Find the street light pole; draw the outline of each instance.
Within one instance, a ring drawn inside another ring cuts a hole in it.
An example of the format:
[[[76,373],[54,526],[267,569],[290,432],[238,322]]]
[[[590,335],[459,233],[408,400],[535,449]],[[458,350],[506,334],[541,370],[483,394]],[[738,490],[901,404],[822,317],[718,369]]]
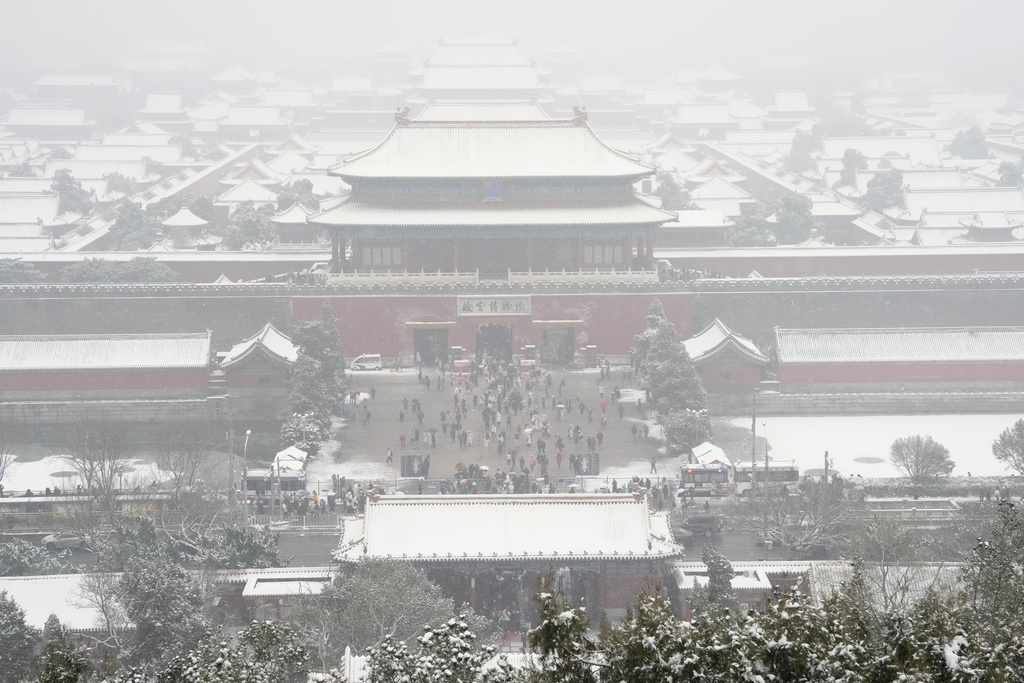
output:
[[[242,493],[243,514],[246,512],[246,505],[248,501],[248,489],[247,456],[247,445],[252,432],[251,429],[246,429],[246,437],[243,444],[243,470]],[[247,518],[242,521],[247,522]]]
[[[766,488],[768,483],[769,475],[769,443],[767,437],[767,432],[766,421],[762,421],[762,424],[765,441],[764,457],[765,469],[765,482]]]
[[[756,466],[757,455],[756,450],[756,430],[757,416],[756,412],[757,404],[757,398],[761,389],[758,387],[753,390],[752,428],[752,479],[751,483],[753,484],[753,470]]]

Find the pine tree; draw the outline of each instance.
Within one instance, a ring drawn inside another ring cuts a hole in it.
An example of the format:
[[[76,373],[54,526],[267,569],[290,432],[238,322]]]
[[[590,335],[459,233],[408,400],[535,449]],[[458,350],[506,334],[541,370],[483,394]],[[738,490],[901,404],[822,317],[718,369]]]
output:
[[[5,591],[0,591],[0,681],[17,681],[31,669],[34,648],[39,639],[39,633],[27,624],[25,612]]]
[[[649,401],[658,411],[663,420],[668,420],[669,415],[675,411],[696,410],[706,410],[706,393],[702,383],[685,348],[678,340],[674,325],[666,319],[661,301],[656,299],[651,303],[647,319],[647,328],[635,337],[635,345],[631,352],[631,359],[636,373],[638,386],[645,390]]]
[[[70,633],[59,621],[56,615],[51,614],[45,625],[43,634],[44,650],[42,655],[38,683],[79,683],[84,681],[89,669],[89,662],[84,650],[71,641]]]
[[[705,545],[702,551],[702,560],[707,568],[708,574],[707,584],[695,586],[691,596],[692,613],[701,617],[709,617],[721,614],[737,615],[739,610],[735,592],[732,587],[732,581],[735,575],[731,564],[719,550],[711,545]]]
[[[528,632],[529,646],[539,653],[540,663],[535,680],[539,683],[597,683],[600,679],[596,671],[598,646],[588,635],[588,622],[585,606],[572,607],[562,594],[544,591],[535,596],[538,609],[538,626]]]
[[[120,598],[134,629],[129,635],[126,655],[129,662],[145,665],[163,662],[194,647],[202,636],[206,625],[202,615],[203,604],[195,578],[178,563],[164,548],[156,550],[145,550],[136,553],[124,570],[119,583]]]

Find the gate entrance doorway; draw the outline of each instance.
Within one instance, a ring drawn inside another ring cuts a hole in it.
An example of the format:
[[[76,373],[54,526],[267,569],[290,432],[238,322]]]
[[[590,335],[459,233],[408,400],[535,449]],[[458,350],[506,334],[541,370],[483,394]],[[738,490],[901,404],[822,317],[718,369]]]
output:
[[[416,363],[434,364],[439,358],[446,366],[450,348],[448,330],[444,329],[436,329],[432,330],[414,330],[414,347]]]
[[[513,337],[511,324],[497,323],[478,325],[476,334],[475,351],[476,358],[478,363],[482,362],[485,358],[492,358],[502,363],[507,363],[512,360],[513,352]]]
[[[557,328],[545,329],[541,331],[539,354],[541,363],[545,365],[568,365],[572,363],[574,355],[575,330],[569,326],[567,328]]]

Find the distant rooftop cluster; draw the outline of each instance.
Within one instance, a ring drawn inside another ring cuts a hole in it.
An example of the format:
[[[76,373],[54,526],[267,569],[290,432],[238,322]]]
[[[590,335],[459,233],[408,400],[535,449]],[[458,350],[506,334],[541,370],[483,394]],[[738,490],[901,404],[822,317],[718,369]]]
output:
[[[939,72],[885,73],[864,81],[856,91],[835,91],[818,100],[797,89],[764,94],[729,64],[683,64],[646,82],[626,81],[615,73],[589,72],[571,47],[559,44],[534,51],[505,35],[447,35],[425,50],[388,43],[367,56],[359,69],[297,74],[254,64],[215,64],[208,52],[185,44],[134,47],[104,73],[40,73],[31,84],[10,91],[9,106],[0,112],[0,255],[32,262],[47,252],[143,251],[159,259],[171,251],[312,249],[332,261],[349,258],[354,245],[329,245],[331,224],[436,226],[475,221],[498,226],[643,222],[667,200],[650,257],[682,248],[773,247],[769,240],[746,244],[736,235],[737,221],[766,214],[768,227],[787,221],[769,210],[783,197],[798,196],[809,202],[815,233],[786,245],[822,249],[840,247],[953,247],[1018,243],[1024,236],[1024,192],[1021,188],[1024,113],[1006,93],[970,93]],[[434,179],[573,177],[628,177],[643,204],[618,198],[615,210],[586,201],[444,208],[414,201],[401,208],[352,194],[351,178],[410,179],[428,176]],[[150,214],[146,229],[133,233],[117,220],[127,200]],[[241,235],[230,226],[240,207],[259,213],[262,229]],[[766,61],[762,68],[792,67]]]

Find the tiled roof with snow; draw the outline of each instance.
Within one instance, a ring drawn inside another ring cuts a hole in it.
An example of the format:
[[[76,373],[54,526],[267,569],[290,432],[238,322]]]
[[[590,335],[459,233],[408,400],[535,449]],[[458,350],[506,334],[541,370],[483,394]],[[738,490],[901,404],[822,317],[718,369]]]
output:
[[[214,200],[218,203],[232,203],[250,201],[268,203],[277,201],[277,193],[274,192],[261,185],[251,178],[247,178],[223,193]]]
[[[208,366],[211,352],[211,333],[205,332],[188,334],[94,335],[0,336],[0,372],[35,370],[127,369],[179,368],[204,368]]]
[[[1024,360],[1024,327],[966,327],[958,328],[834,329],[776,329],[775,346],[780,363],[893,363],[954,362],[958,363]]]
[[[389,496],[367,501],[365,519],[346,525],[344,535],[334,555],[337,561],[357,561],[363,557],[391,557],[413,561],[449,562],[470,559],[477,561],[531,561],[557,559],[654,559],[678,556],[683,550],[670,539],[652,529],[646,498],[615,494],[575,495],[559,495]]]
[[[445,122],[452,121],[468,122],[473,121],[541,121],[551,119],[538,105],[528,102],[451,102],[431,103],[416,117],[417,121]]]
[[[424,90],[540,90],[542,86],[537,68],[530,66],[485,66],[436,67],[431,66],[424,69],[421,83],[418,87]]]
[[[271,218],[271,222],[284,225],[306,224],[306,218],[315,211],[306,207],[299,202],[295,202],[287,209]]]
[[[716,318],[713,322],[700,332],[683,342],[684,347],[694,362],[702,361],[715,355],[726,347],[733,348],[742,355],[754,361],[761,363],[767,363],[768,359],[751,340],[737,334],[729,328],[720,320]]]
[[[54,224],[56,218],[60,211],[60,197],[55,193],[48,191],[39,194],[31,193],[0,193],[0,225],[49,225]],[[11,236],[9,232],[4,234]]]
[[[231,349],[222,360],[220,364],[222,368],[230,367],[260,348],[284,362],[293,363],[297,358],[298,348],[291,339],[279,331],[272,324],[267,323],[258,333],[235,345]]]
[[[588,125],[576,125],[566,119],[545,122],[525,122],[513,124],[438,124],[414,122],[395,126],[384,141],[372,149],[343,161],[332,168],[331,173],[347,178],[508,178],[533,177],[638,177],[655,172],[653,167],[605,145]]]
[[[182,207],[177,213],[163,221],[161,225],[169,227],[198,227],[207,225],[210,223],[191,212],[188,208]]]

